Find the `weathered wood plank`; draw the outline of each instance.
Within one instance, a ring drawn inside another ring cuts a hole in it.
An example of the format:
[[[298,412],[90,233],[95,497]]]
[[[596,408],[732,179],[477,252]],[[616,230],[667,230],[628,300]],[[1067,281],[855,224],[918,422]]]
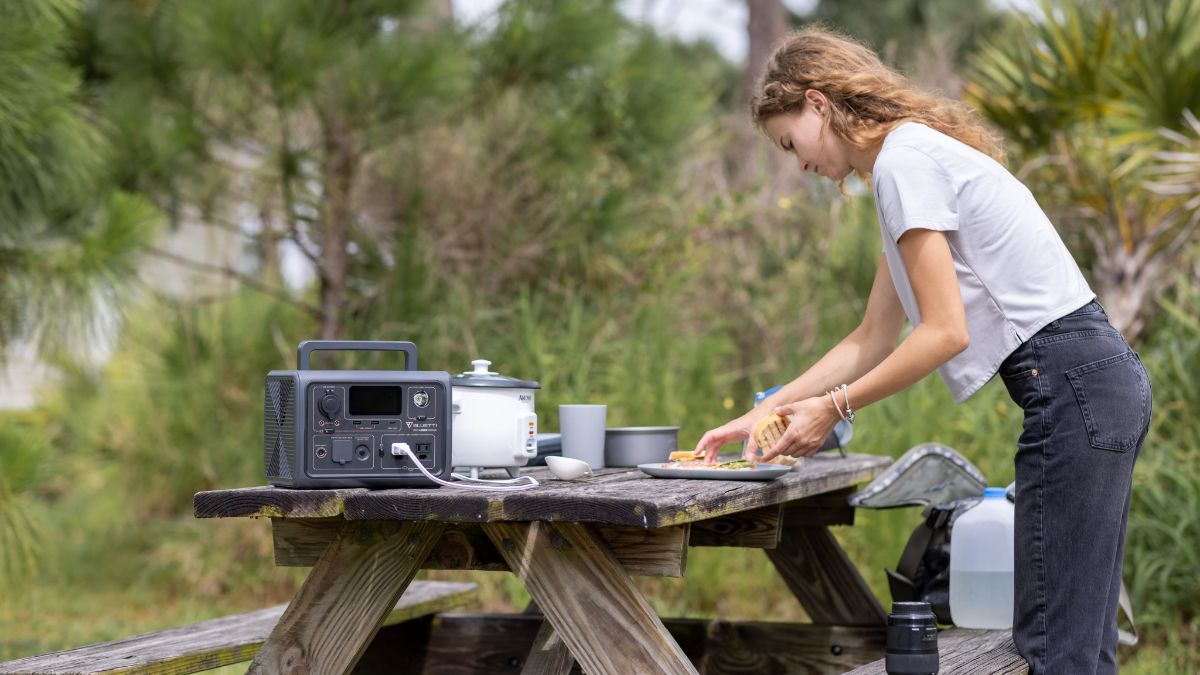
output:
[[[885,650],[886,629],[882,627],[839,627],[777,622],[730,622],[699,619],[665,619],[664,624],[694,666],[704,674],[731,673],[841,673],[881,657]],[[510,614],[444,613],[435,618],[423,675],[496,675],[512,673],[526,663],[530,648],[543,622],[538,615]],[[572,672],[581,673],[577,665]]]
[[[784,525],[815,527],[813,526],[854,525],[855,510],[849,503],[848,499],[857,489],[851,486],[837,490],[789,502],[783,505],[781,516]]]
[[[692,546],[715,546],[757,548],[774,548],[779,541],[781,520],[779,505],[772,505],[748,511],[697,521],[691,524],[691,533],[690,542]]]
[[[268,517],[321,518],[339,516],[344,512],[344,500],[348,495],[369,491],[365,489],[302,490],[279,488],[268,486],[199,492],[194,497],[194,513],[197,518],[222,517]]]
[[[347,521],[339,516],[335,518],[307,519],[271,518],[271,525],[275,562],[276,566],[312,567],[336,537],[339,530]]]
[[[954,628],[941,631],[938,636],[938,644],[940,673],[960,675],[1026,675],[1029,671],[1028,664],[1017,652],[1011,636],[1011,630],[973,630]],[[849,675],[887,675],[883,658],[850,671]]]
[[[593,673],[696,673],[694,668],[665,629],[662,623],[603,540],[592,529],[578,523],[534,523],[491,523],[484,525],[484,530],[529,592],[585,671]]]
[[[565,643],[558,636],[549,621],[543,621],[534,640],[523,668],[522,675],[568,675],[574,668],[576,663]]]
[[[688,524],[652,530],[625,527],[601,526],[597,530],[629,574],[636,576],[658,576],[681,577],[685,573],[688,542]],[[438,543],[425,560],[422,569],[508,571],[508,565],[478,525],[449,524],[445,529]],[[347,521],[340,519],[272,519],[276,564],[283,566],[312,566],[336,536],[338,529]]]
[[[786,521],[778,547],[764,550],[792,592],[802,604],[814,623],[820,624],[850,626],[871,626],[886,625],[886,613],[861,575],[838,544],[832,533],[825,527],[787,527]]]
[[[288,605],[281,604],[273,607],[136,636],[120,640],[0,663],[0,673],[79,673],[126,672],[181,675],[252,660]],[[408,587],[383,623],[390,625],[464,605],[475,595],[475,584],[454,582],[416,581]]]
[[[839,490],[867,480],[891,462],[890,458],[866,455],[812,457],[782,478],[767,482],[655,479],[633,469],[601,469],[594,478],[575,482],[556,481],[541,467],[528,472],[544,482],[538,489],[512,493],[480,493],[450,489],[342,490],[288,490],[280,488],[251,488],[197,493],[195,500],[197,517],[264,515],[275,517],[323,517],[335,515],[338,502],[348,520],[399,520],[473,523],[547,521],[585,522],[652,529],[698,521]]]
[[[308,672],[319,673],[348,673],[366,648],[391,607],[407,586],[440,536],[444,523],[347,523],[320,559],[282,616],[250,667],[250,673]]]

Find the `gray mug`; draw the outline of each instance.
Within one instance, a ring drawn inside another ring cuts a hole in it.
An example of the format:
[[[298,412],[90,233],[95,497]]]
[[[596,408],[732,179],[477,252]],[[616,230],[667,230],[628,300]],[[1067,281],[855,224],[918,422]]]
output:
[[[603,468],[607,406],[602,404],[561,404],[559,408],[562,456],[586,462],[592,470]]]

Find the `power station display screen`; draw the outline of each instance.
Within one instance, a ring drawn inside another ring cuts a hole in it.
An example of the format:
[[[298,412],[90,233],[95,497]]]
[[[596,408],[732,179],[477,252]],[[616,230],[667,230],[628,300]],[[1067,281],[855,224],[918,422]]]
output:
[[[379,386],[357,385],[349,387],[348,414],[352,416],[369,416],[402,415],[402,388],[398,386]]]

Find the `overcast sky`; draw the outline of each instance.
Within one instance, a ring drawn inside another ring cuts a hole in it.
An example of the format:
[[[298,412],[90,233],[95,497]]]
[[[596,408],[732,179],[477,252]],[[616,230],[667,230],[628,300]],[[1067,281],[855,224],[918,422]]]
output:
[[[650,23],[664,33],[676,35],[685,40],[708,39],[728,60],[741,63],[745,58],[747,47],[747,10],[743,0],[620,0],[621,9],[627,16]],[[503,0],[453,0],[456,16],[466,24],[485,22]],[[817,4],[818,0],[782,0],[784,5],[797,14],[805,14]],[[1037,0],[991,0],[995,5],[1017,7],[1028,10],[1037,7]]]

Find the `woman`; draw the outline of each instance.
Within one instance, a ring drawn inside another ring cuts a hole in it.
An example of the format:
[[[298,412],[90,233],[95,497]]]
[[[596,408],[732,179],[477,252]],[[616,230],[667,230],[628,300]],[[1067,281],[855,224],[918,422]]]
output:
[[[694,451],[711,462],[722,445],[747,439],[747,457],[757,454],[750,432],[756,421],[773,411],[791,417],[790,427],[774,447],[764,449],[763,459],[814,454],[839,420],[904,389],[936,369],[960,404],[998,373],[1025,416],[1017,446],[1014,641],[1034,673],[1116,673],[1118,596],[1133,466],[1150,423],[1150,384],[1139,358],[1109,321],[1072,257],[1029,191],[998,162],[1003,156],[998,142],[962,104],[919,92],[866,47],[822,29],[811,28],[789,36],[772,56],[752,110],[755,122],[779,149],[796,157],[801,168],[840,183],[853,171],[873,184],[884,247],[861,324],[800,376],[744,415],[704,434]],[[906,316],[914,328],[896,345]]]

